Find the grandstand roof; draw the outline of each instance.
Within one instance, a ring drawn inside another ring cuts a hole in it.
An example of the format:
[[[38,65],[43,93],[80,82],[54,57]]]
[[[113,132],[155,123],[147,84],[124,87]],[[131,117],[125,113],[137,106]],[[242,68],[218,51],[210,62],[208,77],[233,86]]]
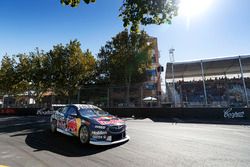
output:
[[[212,76],[230,74],[240,74],[240,72],[239,57],[241,58],[241,61],[244,73],[250,73],[250,55],[245,55],[243,56],[239,56],[222,58],[211,59],[194,61],[186,62],[175,62],[174,65],[174,77],[177,78],[198,77],[202,76],[201,75],[201,63],[202,61],[205,76]],[[167,63],[166,68],[166,72],[165,79],[172,79],[172,63]]]

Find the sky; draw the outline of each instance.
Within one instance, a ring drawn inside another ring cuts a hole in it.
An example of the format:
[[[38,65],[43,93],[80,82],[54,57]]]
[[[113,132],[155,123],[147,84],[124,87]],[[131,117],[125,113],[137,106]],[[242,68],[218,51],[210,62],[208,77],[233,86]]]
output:
[[[1,0],[0,3],[0,59],[6,54],[11,55],[21,53],[28,53],[32,51],[37,47],[45,51],[49,51],[53,46],[60,43],[65,44],[72,40],[77,39],[81,42],[83,50],[90,49],[95,56],[101,47],[109,40],[118,33],[123,30],[121,18],[118,17],[119,13],[119,8],[122,4],[122,0],[96,0],[96,4],[87,5],[83,3],[78,8],[73,8],[61,5],[59,0]],[[175,48],[175,60],[176,62],[224,57],[250,54],[250,0],[213,0],[209,7],[205,10],[189,18],[181,14],[173,19],[171,24],[157,25],[153,25],[142,27],[150,35],[158,38],[158,46],[160,53],[160,62],[164,67],[169,60],[169,48]]]

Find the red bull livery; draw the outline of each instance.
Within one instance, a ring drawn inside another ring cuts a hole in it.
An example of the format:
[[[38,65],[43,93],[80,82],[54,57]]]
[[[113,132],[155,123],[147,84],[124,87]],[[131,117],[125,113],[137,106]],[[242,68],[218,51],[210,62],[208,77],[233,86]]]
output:
[[[112,115],[93,105],[79,104],[71,104],[59,109],[52,115],[50,120],[51,126],[51,130],[53,133],[58,132],[71,136],[75,136],[79,138],[80,142],[83,144],[88,144],[88,143],[96,145],[110,145],[125,142],[129,140],[129,136],[126,133],[126,125],[124,121]]]

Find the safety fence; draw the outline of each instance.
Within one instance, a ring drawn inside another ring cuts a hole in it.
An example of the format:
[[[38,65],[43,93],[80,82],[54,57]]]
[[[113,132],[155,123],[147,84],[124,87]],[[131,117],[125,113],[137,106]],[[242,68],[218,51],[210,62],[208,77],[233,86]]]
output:
[[[38,100],[35,96],[27,95],[17,95],[7,96],[9,95],[0,96],[0,102],[2,99],[2,104],[0,103],[0,107],[7,108],[7,107],[12,108],[20,108],[24,107],[29,108],[38,108],[40,107],[51,108],[52,104],[92,104],[101,107],[159,107],[164,99],[162,99],[160,88],[159,89],[155,83],[151,88],[148,84],[144,83],[140,83],[136,84],[131,84],[129,87],[124,85],[115,85],[99,86],[95,85],[89,86],[83,86],[76,90],[72,92],[72,94],[69,98],[69,96],[57,94],[51,91],[44,92]]]

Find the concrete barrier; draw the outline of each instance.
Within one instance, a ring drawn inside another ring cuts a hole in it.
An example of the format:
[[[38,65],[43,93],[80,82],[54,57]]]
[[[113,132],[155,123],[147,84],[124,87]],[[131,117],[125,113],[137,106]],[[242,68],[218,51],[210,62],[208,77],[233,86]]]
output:
[[[206,119],[210,120],[229,119],[239,119],[250,120],[250,108],[105,108],[103,109],[114,115],[116,115],[120,117],[131,117],[133,116],[137,118],[170,118],[191,119]]]
[[[170,119],[174,118],[187,119],[195,119],[200,120],[198,119],[215,120],[227,119],[236,120],[234,119],[243,120],[250,120],[250,108],[103,108],[104,110],[109,112],[110,114],[115,115],[119,117],[124,117],[147,118],[163,118]],[[0,115],[49,115],[53,113],[53,111],[44,111],[39,108],[4,108],[0,109]]]
[[[1,108],[0,111],[0,115],[9,115],[7,116],[12,115],[24,116],[27,115],[36,115],[36,114],[39,109],[37,108]]]

